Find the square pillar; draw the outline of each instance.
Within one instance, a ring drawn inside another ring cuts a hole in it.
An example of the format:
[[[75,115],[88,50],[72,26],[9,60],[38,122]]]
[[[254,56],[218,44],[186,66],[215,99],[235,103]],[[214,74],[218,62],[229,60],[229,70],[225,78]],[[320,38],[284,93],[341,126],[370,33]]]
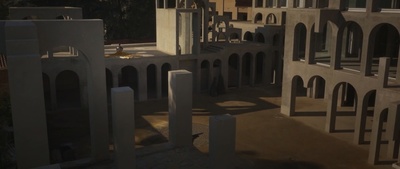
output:
[[[387,87],[388,85],[389,70],[390,66],[390,58],[388,57],[381,57],[380,59],[379,57],[379,62],[378,75],[379,85],[382,87]]]
[[[36,26],[31,22],[27,21],[21,22],[10,21],[5,23],[5,38],[8,63],[8,71],[12,113],[17,163],[19,169],[33,168],[50,164],[49,153],[47,129],[45,105],[44,96],[42,74],[41,57],[40,59]]]
[[[111,88],[112,102],[112,124],[113,128],[114,150],[114,158],[117,169],[134,169],[136,165],[135,162],[135,137],[134,132],[135,128],[134,99],[133,90],[129,87],[121,87],[117,88]]]
[[[234,163],[233,163],[235,156],[236,122],[236,118],[228,114],[223,115],[209,117],[209,142],[210,164],[210,169],[234,169]]]
[[[172,144],[177,147],[190,146],[192,145],[192,90],[192,73],[186,70],[175,70],[168,72],[168,89],[169,93],[168,97],[169,111],[169,139]]]

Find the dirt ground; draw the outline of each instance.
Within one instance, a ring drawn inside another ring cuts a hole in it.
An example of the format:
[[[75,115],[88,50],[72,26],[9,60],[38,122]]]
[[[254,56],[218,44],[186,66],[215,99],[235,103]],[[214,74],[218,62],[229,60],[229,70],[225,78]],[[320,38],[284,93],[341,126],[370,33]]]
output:
[[[286,117],[280,113],[280,87],[271,86],[267,87],[253,87],[229,90],[224,94],[213,98],[207,94],[194,94],[193,101],[193,133],[204,133],[194,141],[194,147],[187,149],[167,149],[168,135],[168,100],[164,99],[135,103],[135,123],[136,127],[135,139],[138,156],[136,160],[139,169],[178,168],[186,169],[197,168],[208,168],[208,121],[210,115],[231,114],[237,119],[236,135],[236,151],[237,159],[234,159],[237,168],[250,169],[359,169],[386,169],[393,168],[389,165],[380,165],[374,166],[367,164],[368,150],[368,145],[355,145],[351,143],[352,133],[326,133],[323,129],[325,122],[325,116],[306,117],[308,116]],[[298,103],[304,106],[298,106],[299,110],[311,107],[326,107],[322,101],[311,102],[306,99],[299,99]],[[113,168],[113,163],[109,162],[88,168]],[[80,142],[88,143],[86,132],[81,128]],[[86,153],[81,153],[83,158]]]

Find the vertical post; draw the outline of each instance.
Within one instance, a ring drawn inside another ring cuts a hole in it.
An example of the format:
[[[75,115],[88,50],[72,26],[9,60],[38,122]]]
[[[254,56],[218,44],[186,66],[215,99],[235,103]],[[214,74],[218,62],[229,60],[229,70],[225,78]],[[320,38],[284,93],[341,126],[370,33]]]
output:
[[[214,116],[209,117],[209,123],[210,125],[209,130],[210,138],[209,142],[210,162],[210,169],[234,169],[234,164],[233,162],[235,154],[236,122],[236,118],[228,114],[224,114],[226,115]]]
[[[337,97],[338,97],[337,93],[328,93],[328,99],[327,112],[326,116],[325,131],[329,133],[334,131],[335,129],[337,106],[337,101],[338,101]]]
[[[390,66],[390,58],[388,57],[381,57],[380,59],[379,57],[379,62],[378,75],[379,85],[382,87],[387,87],[388,85],[389,70]]]
[[[192,73],[186,70],[177,70],[168,72],[169,86],[169,93],[168,97],[169,107],[169,139],[172,144],[177,147],[188,146],[192,146],[192,83]]]
[[[54,75],[49,74],[50,88],[50,94],[51,104],[52,110],[56,110],[57,108],[57,100],[56,85],[56,77],[52,76]]]
[[[133,90],[129,87],[120,87],[118,88],[112,88],[112,121],[113,131],[114,147],[114,151],[115,163],[118,169],[135,169],[135,138],[134,131],[135,127],[134,112],[134,99]]]
[[[8,59],[8,71],[11,100],[11,106],[13,119],[14,137],[17,159],[18,168],[23,169],[37,167],[50,164],[49,153],[45,106],[42,76],[42,70],[40,58],[36,27],[33,23],[27,21],[23,22],[6,22],[5,26],[6,44],[6,48]]]
[[[388,157],[391,158],[398,158],[399,148],[399,129],[400,122],[399,124],[400,116],[400,102],[393,102],[389,104],[389,110],[387,120],[387,124],[386,129],[388,134],[387,135],[387,139],[389,140],[388,147]]]

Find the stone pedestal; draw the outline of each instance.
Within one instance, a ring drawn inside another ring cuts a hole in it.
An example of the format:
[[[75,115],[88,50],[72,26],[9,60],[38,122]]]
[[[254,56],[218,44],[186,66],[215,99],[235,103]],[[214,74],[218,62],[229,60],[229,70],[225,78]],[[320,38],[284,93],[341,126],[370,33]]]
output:
[[[128,87],[121,87],[119,88],[111,88],[112,102],[112,122],[113,128],[114,150],[114,158],[117,169],[135,169],[135,140],[134,131],[135,127],[134,110],[134,99],[133,90]]]
[[[177,147],[188,146],[192,146],[192,90],[192,73],[188,71],[184,70],[176,70],[174,71],[169,71],[168,74],[169,83],[168,81],[169,91],[168,97],[169,109],[169,139],[172,144]]]
[[[233,169],[234,167],[235,150],[236,128],[236,118],[228,114],[224,115],[209,117],[209,142],[210,164],[210,169]]]

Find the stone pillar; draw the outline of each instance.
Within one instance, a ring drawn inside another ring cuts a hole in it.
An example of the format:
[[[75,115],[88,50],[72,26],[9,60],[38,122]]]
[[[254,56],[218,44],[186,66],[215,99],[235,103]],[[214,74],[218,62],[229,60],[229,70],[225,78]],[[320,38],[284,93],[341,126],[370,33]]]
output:
[[[383,123],[384,122],[382,116],[383,111],[380,106],[382,105],[375,105],[374,112],[374,114],[372,128],[370,139],[371,140],[370,142],[368,158],[368,163],[371,164],[377,164],[379,160],[380,153],[381,147]],[[379,97],[378,95],[377,99]],[[378,92],[377,95],[379,94]]]
[[[255,78],[256,70],[255,71],[256,67],[256,62],[255,64],[256,60],[256,55],[254,55],[254,58],[253,56],[250,62],[250,78],[249,76],[250,81],[249,85],[252,86],[254,86],[255,82]]]
[[[57,97],[56,88],[56,84],[55,80],[56,80],[55,76],[54,76],[50,74],[49,73],[50,89],[50,94],[51,104],[52,110],[56,110],[57,108]]]
[[[169,109],[169,139],[172,144],[177,147],[188,146],[192,146],[192,90],[192,73],[186,70],[175,70],[168,72],[168,79],[169,93],[168,97]]]
[[[8,59],[8,71],[13,121],[14,133],[14,137],[18,168],[23,169],[37,167],[50,164],[45,107],[42,74],[41,59],[39,53],[39,49],[37,35],[37,30],[34,24],[28,21],[7,21],[5,25],[5,35],[6,48]]]
[[[361,58],[360,72],[361,74],[359,75],[370,76],[371,76],[371,69],[373,53],[370,47],[369,48],[370,43],[363,43],[362,45],[362,49],[360,58]],[[369,34],[364,33],[363,37],[364,41],[365,42],[369,42],[370,39]]]
[[[387,125],[386,129],[388,134],[387,133],[389,143],[388,144],[388,157],[391,158],[400,158],[398,157],[399,149],[399,139],[400,119],[400,102],[392,102],[394,103],[390,103],[388,113],[387,121]]]
[[[297,82],[293,82],[293,80],[297,80],[289,75],[285,75],[283,78],[282,89],[282,98],[281,109],[281,113],[286,115],[289,116],[293,116],[295,113],[295,108],[296,90],[297,86],[292,84],[297,84]]]
[[[334,131],[335,129],[336,118],[337,106],[337,101],[338,101],[337,97],[338,97],[337,93],[327,93],[328,97],[327,95],[328,102],[327,109],[326,120],[325,127],[325,131],[329,133]]]
[[[236,118],[228,114],[224,115],[214,116],[209,117],[209,142],[210,164],[210,169],[233,169],[234,167],[235,150],[236,128]]]
[[[112,101],[112,124],[113,128],[114,150],[114,157],[115,163],[118,169],[135,169],[135,140],[134,129],[135,129],[134,99],[133,90],[129,87],[120,87],[118,88],[111,88]]]
[[[141,79],[141,81],[139,81],[139,88],[138,86],[139,90],[139,101],[144,101],[148,99],[147,92],[147,71],[146,69],[142,69],[143,71],[138,70],[138,79]]]
[[[162,69],[161,71],[162,67],[157,67],[157,66],[155,67],[159,69],[156,69],[156,80],[157,78],[156,87],[157,99],[161,99],[162,97]]]
[[[358,99],[358,103],[356,109],[355,129],[354,133],[353,142],[355,144],[360,144],[364,142],[365,131],[366,127],[366,121],[368,108],[368,104],[366,103],[364,103],[364,95],[360,95],[356,95],[358,96],[357,101]]]
[[[380,59],[379,57],[379,62],[378,75],[379,85],[382,87],[387,87],[388,85],[389,70],[390,66],[390,58],[388,57],[381,57]]]

